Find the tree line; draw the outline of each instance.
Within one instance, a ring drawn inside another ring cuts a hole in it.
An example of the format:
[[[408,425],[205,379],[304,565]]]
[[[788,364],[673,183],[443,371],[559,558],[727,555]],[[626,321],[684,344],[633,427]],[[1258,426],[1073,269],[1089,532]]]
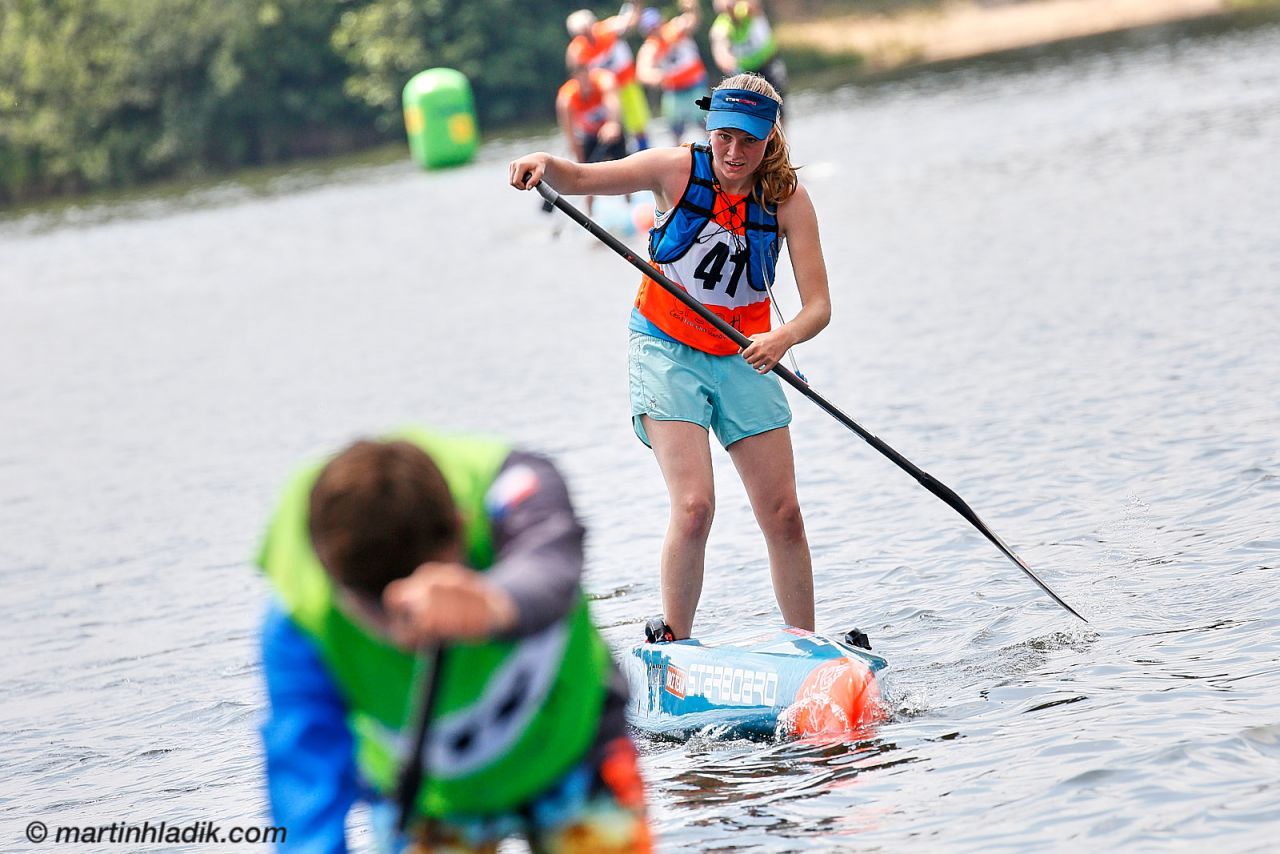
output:
[[[0,202],[128,185],[158,178],[206,174],[236,167],[349,150],[402,136],[400,96],[404,83],[416,72],[434,66],[454,67],[471,79],[482,128],[553,115],[554,92],[564,78],[565,15],[584,4],[575,0],[0,0]],[[616,7],[591,6],[603,16],[616,11]]]

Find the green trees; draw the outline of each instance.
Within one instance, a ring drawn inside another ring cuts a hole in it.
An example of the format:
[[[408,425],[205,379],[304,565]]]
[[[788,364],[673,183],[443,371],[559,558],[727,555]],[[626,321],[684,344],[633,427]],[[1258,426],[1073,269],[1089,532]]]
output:
[[[564,79],[564,53],[567,41],[564,25],[565,15],[584,4],[566,0],[371,0],[344,13],[334,33],[334,47],[354,68],[346,86],[347,93],[382,111],[384,120],[399,109],[401,87],[410,76],[425,68],[440,66],[455,68],[471,80],[482,126],[551,113],[555,89]]]
[[[0,203],[26,197],[132,184],[157,177],[195,173],[343,150],[400,136],[399,99],[402,85],[418,70],[441,65],[459,69],[472,80],[482,126],[551,114],[555,88],[563,79],[564,15],[581,5],[573,0],[118,0],[0,0]]]

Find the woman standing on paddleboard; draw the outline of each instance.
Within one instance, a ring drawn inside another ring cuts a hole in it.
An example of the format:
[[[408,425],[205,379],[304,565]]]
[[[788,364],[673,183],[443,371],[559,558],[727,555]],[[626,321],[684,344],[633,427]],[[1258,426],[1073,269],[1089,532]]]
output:
[[[799,183],[778,118],[782,100],[774,88],[758,74],[739,74],[724,80],[707,101],[709,146],[651,149],[608,163],[580,164],[539,151],[513,160],[509,179],[515,188],[528,190],[545,178],[561,194],[604,195],[653,191],[658,211],[648,245],[651,262],[752,341],[744,351],[647,277],[642,281],[632,314],[629,356],[632,415],[637,436],[653,449],[668,488],[672,510],[660,563],[665,621],[675,639],[689,637],[703,583],[706,544],[714,511],[714,488],[708,431],[714,432],[738,470],[768,548],[774,592],[787,625],[813,630],[814,602],[811,559],[797,496],[789,425],[792,414],[776,377],[769,373],[791,346],[812,338],[830,322],[830,297],[815,211],[807,191]],[[776,258],[785,238],[802,306],[795,318],[771,329],[770,310]]]

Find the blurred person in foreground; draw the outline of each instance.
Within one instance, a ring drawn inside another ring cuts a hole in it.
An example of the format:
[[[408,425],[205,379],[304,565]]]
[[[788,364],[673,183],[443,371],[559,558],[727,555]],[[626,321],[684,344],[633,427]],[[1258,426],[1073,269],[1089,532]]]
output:
[[[705,101],[709,145],[649,149],[609,163],[580,164],[539,151],[512,160],[508,181],[517,189],[528,190],[544,179],[561,194],[617,194],[651,190],[658,210],[649,242],[649,261],[668,278],[751,341],[744,350],[648,276],[642,278],[629,323],[629,368],[632,424],[638,438],[652,449],[670,495],[670,517],[661,555],[661,582],[665,621],[650,625],[649,637],[690,638],[703,585],[707,542],[715,509],[710,430],[728,452],[740,476],[767,546],[773,587],[784,621],[792,627],[814,630],[812,562],[798,500],[789,428],[791,412],[776,375],[769,373],[791,347],[817,335],[830,322],[830,296],[816,213],[807,189],[799,182],[778,117],[782,99],[760,75],[741,74],[724,80]],[[770,319],[777,258],[785,239],[802,309],[774,329]]]
[[[756,73],[765,78],[781,96],[785,96],[788,81],[786,66],[779,54],[777,43],[768,20],[764,13],[760,0],[714,0],[714,9],[718,13],[710,28],[709,39],[714,61],[723,74],[730,75],[746,72]]]
[[[677,146],[683,141],[686,128],[694,127],[702,131],[703,114],[696,102],[707,93],[707,72],[693,35],[700,21],[697,0],[681,0],[682,13],[665,22],[657,8],[648,7],[641,12],[638,29],[645,39],[637,55],[637,76],[643,84],[661,89],[661,111],[670,126]]]
[[[550,461],[492,439],[452,436],[415,429],[384,439],[357,441],[330,459],[305,466],[288,484],[267,533],[258,561],[275,592],[262,631],[264,668],[271,710],[262,728],[273,820],[288,829],[287,851],[345,852],[347,814],[358,800],[368,802],[380,851],[495,851],[502,838],[524,836],[536,851],[643,852],[651,850],[636,751],[624,727],[625,687],[602,639],[590,621],[580,584],[584,539],[564,482]],[[405,837],[396,834],[394,793],[426,679],[437,680],[437,699],[424,755],[426,772]],[[422,648],[446,644],[439,673],[424,673]]]
[[[566,50],[566,67],[603,68],[613,73],[617,85],[623,130],[634,151],[648,148],[647,128],[650,118],[648,101],[643,88],[636,79],[635,56],[624,36],[635,27],[638,17],[637,7],[629,2],[622,5],[617,15],[599,21],[591,10],[581,9],[569,15],[566,20],[566,27],[571,40]]]

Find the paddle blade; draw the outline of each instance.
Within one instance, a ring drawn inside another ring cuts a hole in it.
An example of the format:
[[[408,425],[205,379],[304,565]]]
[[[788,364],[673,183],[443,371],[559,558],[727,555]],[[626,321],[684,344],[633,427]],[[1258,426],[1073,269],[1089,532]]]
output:
[[[1087,619],[1058,595],[997,535],[984,522],[952,489],[927,473],[917,469],[917,481],[958,512],[992,543],[1043,591],[1047,594],[1058,604],[1074,616],[1087,623]]]

